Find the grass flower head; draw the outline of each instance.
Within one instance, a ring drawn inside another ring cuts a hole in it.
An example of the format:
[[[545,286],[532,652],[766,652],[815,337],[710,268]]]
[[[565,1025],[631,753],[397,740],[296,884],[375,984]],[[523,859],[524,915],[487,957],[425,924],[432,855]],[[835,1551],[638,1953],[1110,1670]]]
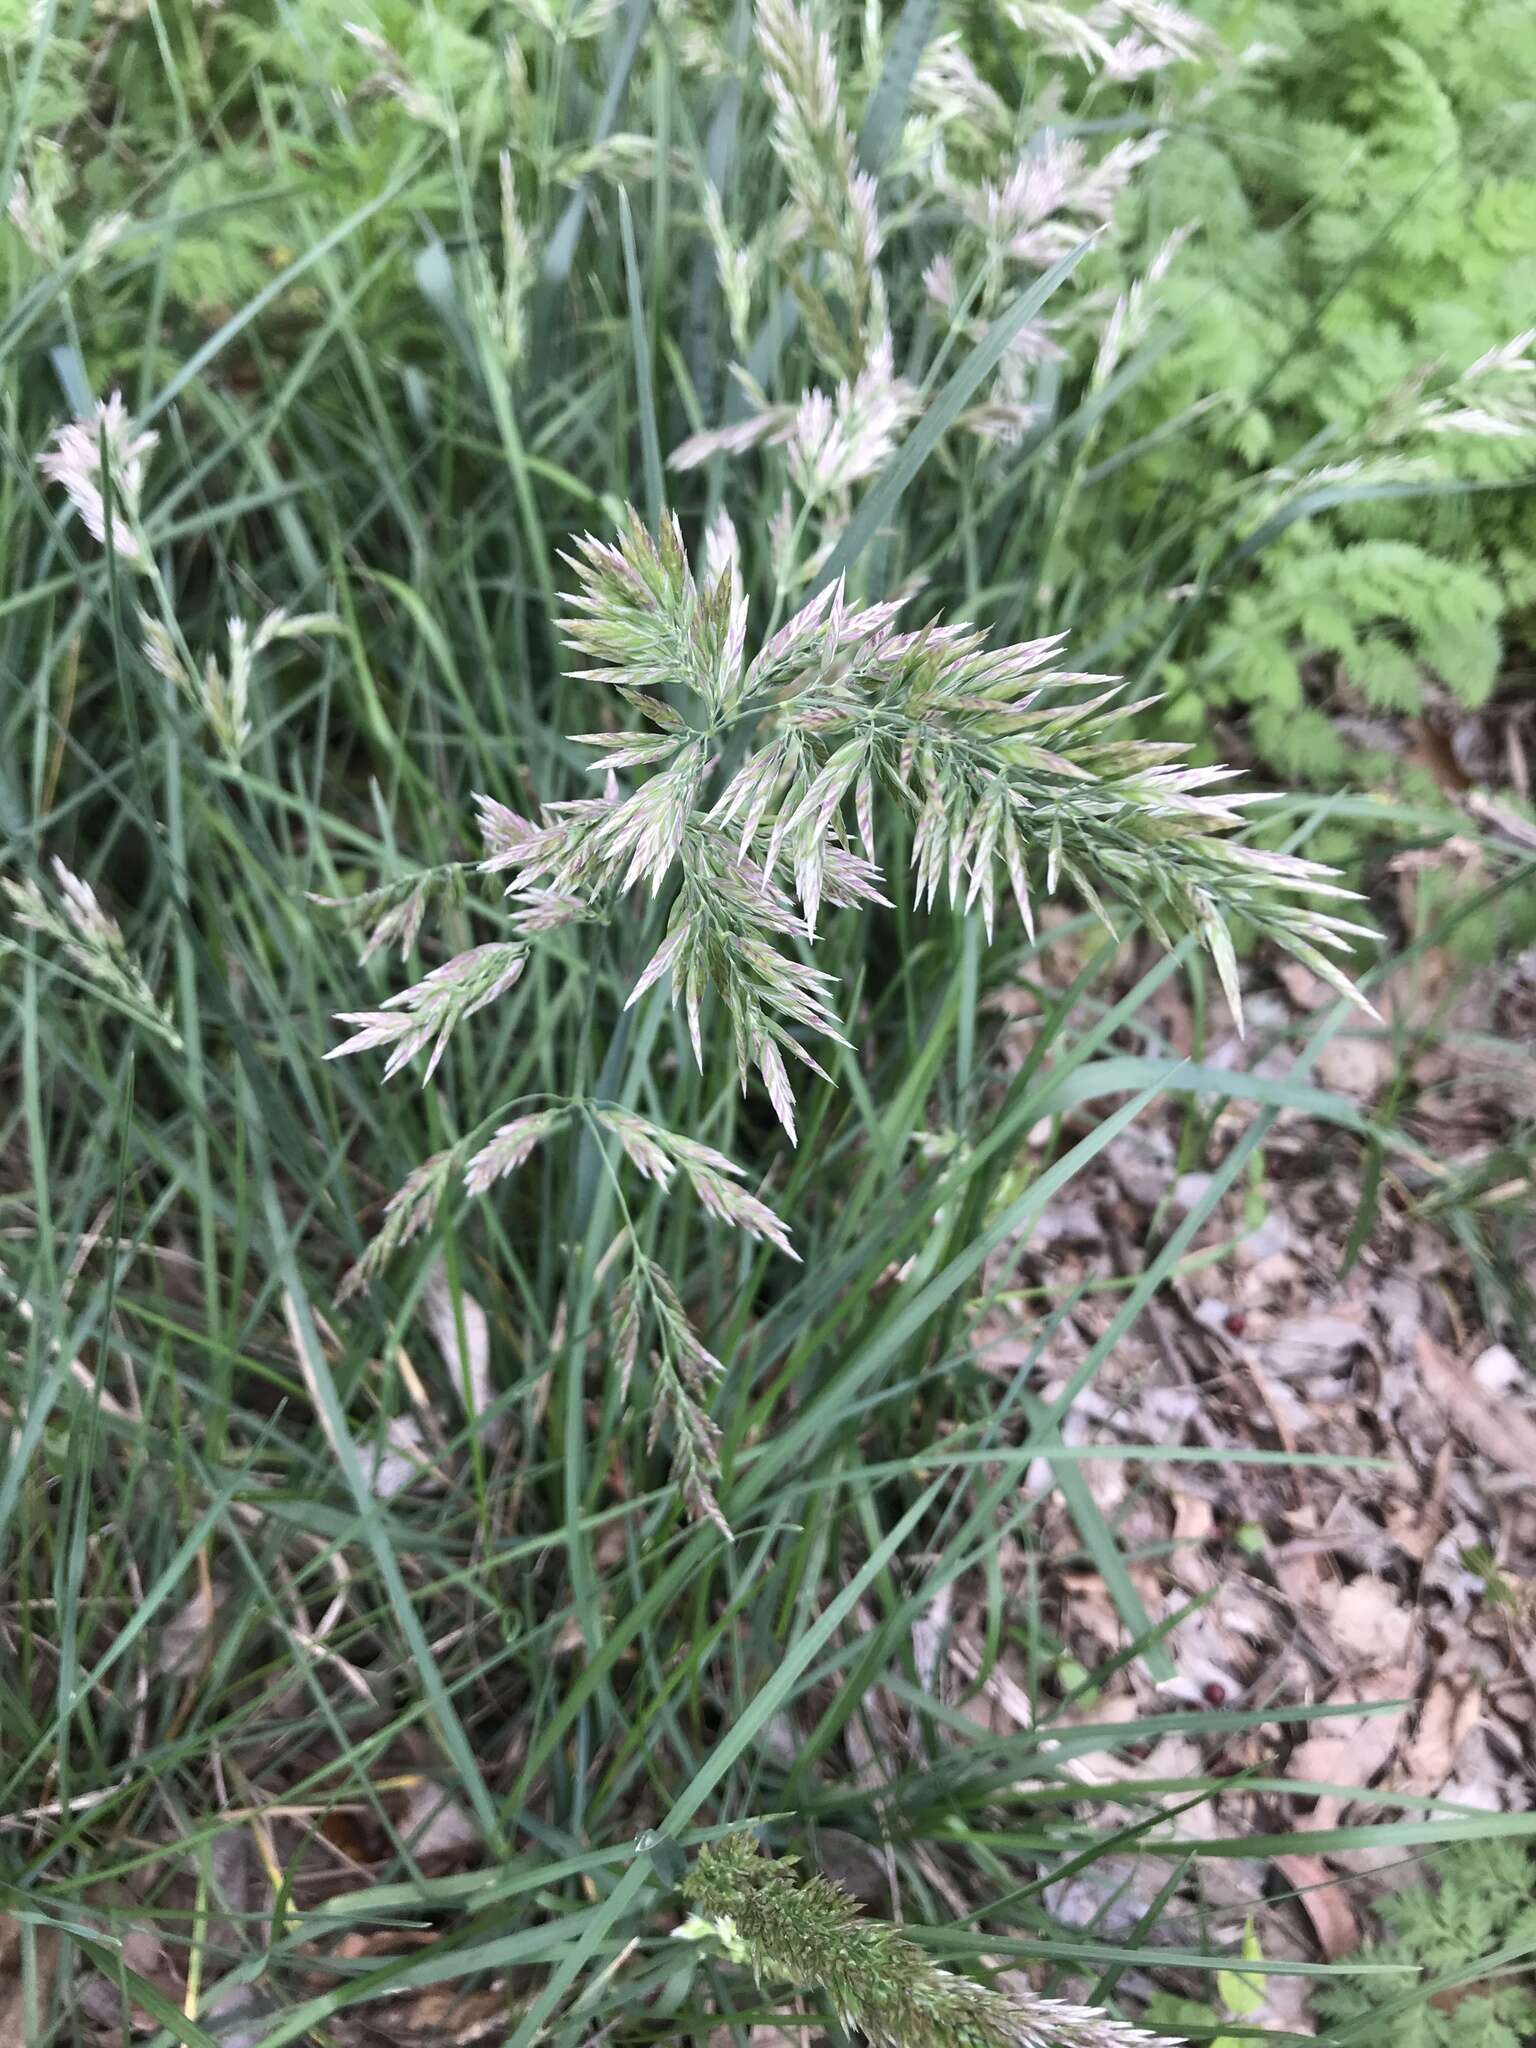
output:
[[[105,402],[99,401],[91,414],[77,417],[56,430],[49,448],[37,459],[45,480],[60,485],[94,539],[106,543],[108,512],[102,485],[105,477],[112,502],[111,533],[113,552],[135,566],[146,563],[139,533],[140,503],[147,464],[160,436],[152,429],[135,429],[120,392],[114,391]]]

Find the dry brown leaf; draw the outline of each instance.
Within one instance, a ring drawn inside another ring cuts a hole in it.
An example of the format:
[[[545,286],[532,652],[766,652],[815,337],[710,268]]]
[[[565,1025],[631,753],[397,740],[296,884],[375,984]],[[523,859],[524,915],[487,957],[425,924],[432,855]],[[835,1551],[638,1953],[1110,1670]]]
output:
[[[1360,1101],[1371,1100],[1388,1081],[1393,1070],[1395,1057],[1391,1043],[1386,1038],[1361,1035],[1341,1035],[1330,1041],[1318,1057],[1318,1075],[1325,1087]]]
[[[125,2021],[131,2033],[153,2032],[156,2023],[148,2010],[124,1995],[115,1979],[96,1969],[84,1973],[77,1990],[78,2009],[96,2025],[121,2039]],[[172,2003],[180,2004],[185,1994],[185,1982],[170,1960],[163,1942],[151,1926],[131,1925],[119,1936],[118,1954],[125,1967],[152,1984]]]
[[[302,1953],[325,1953],[327,1960],[326,1971],[314,1973],[312,1981],[319,1983],[334,1982],[334,1971],[329,1967],[332,1961],[357,1961],[383,1955],[401,1954],[430,1946],[437,1937],[431,1933],[390,1927],[373,1930],[350,1930],[323,1951],[316,1945],[308,1945]]]
[[[1033,1712],[1027,1692],[999,1662],[990,1669],[981,1687],[982,1694],[996,1709],[1005,1722],[1015,1728],[1026,1729],[1033,1725]],[[974,1638],[968,1636],[952,1639],[948,1646],[948,1660],[969,1684],[977,1679],[983,1666],[980,1650]]]
[[[1336,1580],[1326,1565],[1323,1551],[1315,1537],[1308,1536],[1276,1549],[1273,1559],[1276,1581],[1292,1607],[1305,1618],[1327,1608],[1334,1594]],[[1315,1528],[1315,1517],[1309,1517],[1306,1526]]]
[[[1388,1502],[1384,1511],[1387,1528],[1397,1546],[1419,1565],[1425,1564],[1434,1552],[1445,1527],[1445,1494],[1455,1454],[1454,1444],[1448,1439],[1435,1455],[1429,1485],[1417,1503],[1398,1498]]]
[[[465,1861],[481,1846],[481,1834],[465,1806],[454,1795],[425,1777],[412,1786],[398,1830],[419,1862],[444,1860]]]
[[[1408,723],[1407,730],[1413,742],[1407,758],[1410,764],[1429,773],[1443,792],[1458,796],[1472,788],[1473,781],[1458,759],[1451,736],[1426,720],[1415,719]]]
[[[184,1676],[197,1669],[209,1651],[208,1639],[218,1608],[227,1597],[229,1589],[225,1581],[203,1579],[192,1597],[165,1625],[160,1634],[158,1669],[165,1676]]]
[[[553,1654],[557,1656],[567,1656],[583,1651],[586,1646],[586,1639],[579,1617],[572,1615],[562,1626],[552,1645]]]
[[[1311,1732],[1292,1754],[1286,1774],[1293,1779],[1324,1783],[1343,1788],[1364,1788],[1382,1770],[1394,1750],[1407,1712],[1406,1705],[1394,1711],[1358,1716],[1345,1716],[1312,1724]],[[1409,1672],[1400,1668],[1377,1673],[1341,1688],[1330,1704],[1338,1705],[1353,1701],[1365,1705],[1404,1699],[1414,1690]]]
[[[1318,2035],[1318,2023],[1310,2010],[1314,1985],[1306,1978],[1271,1976],[1264,1981],[1264,2001],[1244,2023],[1273,2032],[1309,2038]]]
[[[1467,807],[1479,821],[1495,830],[1515,845],[1527,850],[1536,848],[1536,827],[1509,806],[1484,791],[1475,790],[1467,797]]]
[[[1326,1006],[1337,998],[1322,980],[1298,962],[1287,961],[1279,964],[1276,970],[1277,978],[1294,1005],[1304,1012],[1314,1012]]]
[[[1481,1387],[1427,1331],[1419,1331],[1416,1354],[1419,1378],[1427,1394],[1443,1409],[1455,1429],[1490,1460],[1536,1484],[1536,1420],[1511,1402],[1497,1398]]]
[[[1344,1303],[1330,1313],[1306,1313],[1277,1323],[1261,1341],[1268,1369],[1282,1378],[1338,1365],[1370,1341],[1364,1307]]]
[[[1343,1884],[1319,1856],[1298,1854],[1275,1857],[1274,1865],[1295,1888],[1325,1957],[1331,1961],[1354,1952],[1360,1946],[1361,1930]]]
[[[1191,1545],[1202,1544],[1210,1539],[1214,1527],[1215,1517],[1211,1503],[1203,1497],[1182,1492],[1175,1489],[1172,1493],[1174,1508],[1173,1538],[1176,1543]]]
[[[432,2048],[456,2048],[496,2035],[506,2036],[512,2011],[505,1986],[493,1986],[469,1993],[452,1984],[428,1988],[414,1994],[408,2004],[391,2014],[391,2027],[397,2041],[420,2041]]]
[[[1402,1789],[1428,1793],[1438,1791],[1454,1771],[1458,1749],[1481,1717],[1481,1694],[1471,1677],[1437,1677],[1424,1703],[1416,1732],[1405,1748],[1393,1782]]]
[[[1327,1611],[1330,1634],[1350,1665],[1376,1668],[1400,1665],[1406,1656],[1414,1628],[1413,1615],[1401,1604],[1395,1591],[1386,1581],[1364,1574],[1336,1592]]]
[[[1108,1651],[1117,1652],[1123,1639],[1123,1625],[1118,1611],[1114,1606],[1101,1579],[1096,1574],[1062,1573],[1061,1586],[1067,1597],[1066,1620],[1070,1629],[1084,1631]]]

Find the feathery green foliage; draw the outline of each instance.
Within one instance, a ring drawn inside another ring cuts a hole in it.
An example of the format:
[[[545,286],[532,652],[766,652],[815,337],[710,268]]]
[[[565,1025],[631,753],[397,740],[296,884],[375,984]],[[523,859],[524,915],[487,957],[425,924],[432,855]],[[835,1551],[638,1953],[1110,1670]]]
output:
[[[1215,711],[1242,724],[1274,773],[1325,783],[1383,771],[1382,757],[1343,737],[1333,717],[1417,714],[1439,703],[1479,705],[1492,691],[1506,644],[1524,635],[1536,597],[1536,376],[1529,333],[1536,276],[1536,153],[1527,109],[1536,98],[1536,20],[1528,8],[1478,0],[1271,0],[1203,9],[1237,48],[1252,37],[1267,53],[1206,99],[1199,122],[1172,136],[1137,187],[1148,246],[1190,220],[1199,228],[1170,274],[1159,305],[1171,343],[1125,402],[1117,432],[1132,441],[1176,417],[1187,425],[1115,473],[1135,521],[1176,505],[1180,525],[1246,490],[1248,534],[1285,513],[1245,576],[1228,577],[1180,637],[1177,664],[1162,675],[1173,729],[1197,732]],[[1211,534],[1210,568],[1220,575],[1222,540]]]
[[[1529,1984],[1529,1960],[1536,1947],[1536,1862],[1520,1844],[1500,1843],[1473,1849],[1447,1850],[1435,1859],[1431,1882],[1407,1886],[1383,1901],[1379,1910],[1389,1938],[1362,1951],[1362,1961],[1413,1969],[1420,1974],[1419,1996],[1406,2008],[1388,1987],[1393,1980],[1343,1974],[1317,1996],[1320,2016],[1360,2038],[1373,2019],[1406,2048],[1519,2048],[1536,2034],[1536,1997]]]

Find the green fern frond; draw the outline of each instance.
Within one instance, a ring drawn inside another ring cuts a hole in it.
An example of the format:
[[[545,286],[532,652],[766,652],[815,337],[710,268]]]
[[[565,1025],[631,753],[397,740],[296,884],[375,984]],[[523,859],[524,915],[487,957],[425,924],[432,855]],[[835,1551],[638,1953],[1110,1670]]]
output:
[[[1536,2036],[1536,2000],[1527,1984],[1499,1972],[1491,1959],[1486,1979],[1475,1975],[1479,1959],[1528,1950],[1536,1938],[1536,1863],[1520,1843],[1496,1841],[1445,1852],[1437,1861],[1434,1883],[1412,1886],[1384,1902],[1379,1912],[1391,1938],[1361,1955],[1378,1973],[1334,1979],[1319,1988],[1315,2002],[1320,2017],[1337,2024],[1354,2023],[1361,2037],[1377,2012],[1398,2048],[1522,2048]],[[1419,1971],[1428,1980],[1452,1971],[1464,1980],[1455,1999],[1443,2004],[1427,1998],[1413,2010],[1402,2010],[1403,1971]]]

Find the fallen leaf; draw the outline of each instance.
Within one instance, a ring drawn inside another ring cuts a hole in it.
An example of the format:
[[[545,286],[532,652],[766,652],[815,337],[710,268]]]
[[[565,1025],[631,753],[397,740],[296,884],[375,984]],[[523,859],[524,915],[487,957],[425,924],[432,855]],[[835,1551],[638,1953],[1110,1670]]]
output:
[[[343,1934],[327,1951],[327,1968],[313,1973],[310,1980],[320,1985],[334,1982],[335,1971],[329,1966],[335,1961],[359,1961],[382,1955],[397,1955],[413,1952],[429,1946],[438,1938],[434,1932],[390,1927],[366,1930],[355,1929]]]
[[[1419,1379],[1426,1393],[1442,1408],[1456,1430],[1490,1460],[1530,1481],[1536,1476],[1536,1421],[1512,1402],[1491,1394],[1457,1364],[1454,1358],[1426,1331],[1420,1331],[1415,1349]]]
[[[1204,1171],[1193,1171],[1182,1174],[1175,1180],[1171,1194],[1172,1207],[1180,1214],[1186,1214],[1207,1196],[1215,1175]]]
[[[1351,1354],[1368,1343],[1363,1311],[1355,1315],[1318,1313],[1298,1316],[1277,1324],[1262,1341],[1262,1349],[1266,1368],[1281,1378],[1341,1363]]]
[[[1484,791],[1475,790],[1468,796],[1467,807],[1481,822],[1499,832],[1513,844],[1527,850],[1536,849],[1536,827],[1506,804]]]
[[[1275,1868],[1297,1889],[1298,1901],[1307,1915],[1325,1957],[1331,1962],[1354,1952],[1360,1946],[1361,1930],[1342,1882],[1318,1856],[1297,1854],[1274,1857]]]
[[[387,1848],[387,1840],[383,1830],[372,1814],[346,1807],[335,1807],[318,1822],[317,1835],[349,1863],[367,1865],[379,1861]]]
[[[1316,1539],[1303,1539],[1297,1546],[1285,1545],[1273,1552],[1273,1566],[1278,1586],[1294,1608],[1309,1616],[1326,1607],[1333,1594],[1336,1582],[1326,1567]]]
[[[480,1847],[481,1835],[465,1806],[451,1793],[425,1777],[412,1787],[398,1831],[417,1860],[463,1858]]]
[[[1289,998],[1298,1008],[1306,1012],[1315,1012],[1336,999],[1333,993],[1322,980],[1298,962],[1286,961],[1277,966],[1277,977]]]
[[[1099,1644],[1112,1652],[1117,1652],[1123,1640],[1123,1623],[1101,1580],[1096,1574],[1078,1573],[1062,1573],[1061,1584],[1066,1598],[1066,1617],[1069,1628],[1086,1632]]]
[[[1406,1704],[1395,1710],[1357,1716],[1346,1715],[1316,1723],[1290,1757],[1287,1776],[1349,1789],[1363,1789],[1384,1768],[1394,1749],[1407,1712]],[[1403,1700],[1414,1690],[1409,1672],[1400,1668],[1371,1675],[1342,1687],[1330,1704],[1354,1702],[1364,1705]]]
[[[379,1499],[390,1499],[420,1479],[431,1475],[431,1467],[427,1461],[421,1428],[412,1416],[396,1416],[387,1423],[384,1440],[371,1448],[366,1467],[370,1489]]]
[[[1147,1863],[1131,1858],[1105,1857],[1087,1868],[1045,1885],[1041,1897],[1054,1922],[1078,1932],[1094,1931],[1101,1939],[1124,1939],[1144,1923],[1147,1910],[1157,1892],[1157,1882],[1146,1883],[1151,1872]]]
[[[1203,1544],[1209,1540],[1214,1527],[1214,1511],[1210,1502],[1203,1497],[1182,1492],[1175,1489],[1172,1496],[1174,1508],[1173,1540],[1178,1543],[1192,1545]]]
[[[1328,1610],[1328,1626],[1335,1643],[1346,1652],[1350,1663],[1380,1667],[1402,1663],[1413,1633],[1413,1615],[1401,1605],[1394,1589],[1383,1580],[1365,1574],[1338,1590]]]
[[[1000,1662],[991,1668],[982,1684],[980,1696],[1012,1727],[1026,1729],[1033,1725],[1033,1713],[1028,1695]],[[948,1646],[948,1660],[969,1684],[977,1679],[982,1669],[982,1659],[978,1645],[970,1637],[952,1637]]]
[[[490,1368],[490,1343],[488,1317],[479,1302],[462,1286],[455,1290],[450,1286],[446,1266],[440,1259],[431,1273],[423,1293],[423,1308],[431,1335],[443,1359],[449,1377],[471,1421],[485,1414],[494,1399]]]
[[[1264,2007],[1255,2015],[1254,2024],[1272,2032],[1304,2037],[1316,2036],[1317,2023],[1311,2011],[1313,1985],[1310,1979],[1269,1975],[1265,1981]],[[1247,2048],[1251,2048],[1255,2037],[1245,2036]]]
[[[195,1669],[201,1661],[218,1607],[227,1596],[228,1586],[222,1581],[203,1581],[190,1600],[168,1621],[160,1632],[158,1668],[162,1675],[179,1676]]]
[[[495,2034],[506,2039],[513,2010],[504,1984],[467,1992],[459,1985],[444,1985],[417,1992],[392,2015],[392,2033],[397,2042],[418,2041],[433,2048],[465,2048],[465,2044],[480,2042]]]
[[[1360,1035],[1340,1035],[1329,1042],[1318,1057],[1318,1075],[1324,1086],[1354,1099],[1363,1101],[1372,1099],[1390,1078],[1394,1063],[1393,1047],[1385,1038]]]
[[[1415,1734],[1405,1748],[1393,1783],[1402,1789],[1428,1793],[1437,1792],[1454,1772],[1458,1749],[1481,1717],[1481,1692],[1470,1677],[1437,1677],[1426,1697]]]
[[[128,2032],[149,2033],[156,2027],[150,2012],[122,1990],[116,1978],[94,1968],[85,1973],[77,1988],[75,2001],[80,2012],[115,2039],[126,2039]],[[164,1943],[151,1927],[130,1924],[117,1938],[117,1954],[124,1967],[154,1986],[169,2002],[179,2005],[185,1996],[185,1981],[170,1963]]]
[[[1408,758],[1410,764],[1428,772],[1443,791],[1454,796],[1472,789],[1472,780],[1458,760],[1449,735],[1427,721],[1415,719],[1409,722],[1407,729],[1413,742]]]
[[[1511,1350],[1503,1344],[1494,1344],[1485,1349],[1473,1362],[1470,1369],[1471,1376],[1484,1393],[1496,1399],[1507,1395],[1522,1384],[1524,1373],[1519,1361]]]
[[[925,1692],[937,1698],[941,1651],[951,1628],[953,1609],[953,1586],[946,1580],[927,1609],[913,1622],[911,1634],[914,1663],[919,1682]]]
[[[1455,1453],[1454,1444],[1448,1439],[1435,1454],[1429,1487],[1417,1502],[1395,1499],[1387,1503],[1384,1513],[1387,1528],[1398,1548],[1420,1565],[1425,1564],[1435,1551],[1445,1527],[1445,1495]]]

